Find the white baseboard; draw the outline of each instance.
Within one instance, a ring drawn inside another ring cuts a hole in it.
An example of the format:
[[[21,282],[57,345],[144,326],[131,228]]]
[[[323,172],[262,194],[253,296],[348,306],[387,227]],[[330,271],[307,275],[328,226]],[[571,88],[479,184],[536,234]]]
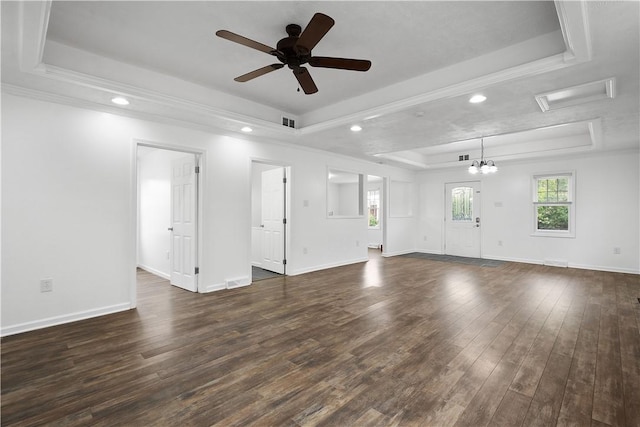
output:
[[[636,270],[627,268],[623,268],[603,266],[584,265],[578,264],[574,264],[570,263],[569,266],[571,268],[591,270],[610,272],[622,273],[640,275],[640,270]]]
[[[366,262],[368,261],[368,257],[363,257],[365,258],[360,258],[334,263],[325,264],[317,266],[312,267],[293,270],[288,271],[287,275],[293,276],[327,269],[348,265],[357,263]]]
[[[205,294],[209,292],[221,291],[228,288],[226,283],[213,283],[215,284],[205,286],[204,289],[198,289],[198,292]]]
[[[249,277],[244,277],[240,278],[232,279],[226,281],[226,288],[229,289],[233,289],[247,286],[251,284],[251,281]]]
[[[207,293],[222,290],[227,289],[226,283],[220,283],[216,284],[213,284],[205,286],[203,290],[199,291],[202,293]]]
[[[528,264],[543,265],[543,261],[541,260],[522,258],[510,257],[496,256],[490,255],[486,255],[481,258],[483,259],[510,262],[523,263]]]
[[[147,266],[139,264],[138,265],[137,267],[150,273],[158,276],[163,278],[167,280],[170,280],[170,274],[168,274],[148,266]]]
[[[129,302],[73,313],[42,319],[32,321],[6,327],[0,328],[0,336],[7,336],[44,328],[73,322],[124,311],[131,309],[131,303]]]
[[[544,265],[564,267],[588,270],[633,274],[640,275],[640,270],[607,266],[601,266],[586,264],[578,264],[569,262],[566,264],[548,264],[543,260],[496,256],[488,255],[482,257],[485,259],[531,264],[540,265]]]
[[[416,252],[420,252],[420,251],[413,249],[409,250],[397,251],[390,252],[387,252],[383,251],[382,256],[385,257],[390,257],[403,255]]]

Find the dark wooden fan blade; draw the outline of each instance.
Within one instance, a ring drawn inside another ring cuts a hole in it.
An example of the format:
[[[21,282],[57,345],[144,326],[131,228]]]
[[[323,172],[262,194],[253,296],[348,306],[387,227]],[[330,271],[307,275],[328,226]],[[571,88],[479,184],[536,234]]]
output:
[[[315,67],[330,68],[359,71],[366,71],[370,69],[371,65],[371,61],[366,60],[352,59],[328,57],[311,57],[308,62],[311,66]]]
[[[310,52],[324,36],[334,24],[335,22],[332,18],[321,13],[316,13],[311,20],[300,36],[296,44],[296,47],[301,47]]]
[[[216,32],[216,35],[224,39],[246,46],[272,55],[277,55],[277,50],[272,47],[266,45],[231,32],[226,30],[220,30]]]
[[[255,78],[284,67],[284,64],[273,64],[266,66],[248,73],[235,78],[234,80],[238,82],[246,82]]]
[[[307,69],[303,67],[298,68],[293,70],[293,73],[298,81],[305,94],[312,94],[318,92],[318,88],[316,86],[310,74]]]

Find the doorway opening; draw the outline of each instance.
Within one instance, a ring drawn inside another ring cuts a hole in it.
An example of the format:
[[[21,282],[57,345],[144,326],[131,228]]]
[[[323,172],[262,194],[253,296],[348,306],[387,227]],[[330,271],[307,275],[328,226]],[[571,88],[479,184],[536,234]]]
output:
[[[464,257],[481,258],[481,194],[479,181],[470,181],[466,182],[445,183],[445,254]]]
[[[259,280],[286,275],[287,259],[288,226],[287,221],[289,215],[290,167],[271,163],[254,160],[251,167],[251,282]]]
[[[200,225],[199,209],[201,204],[200,177],[202,172],[200,165],[202,153],[166,147],[159,145],[137,142],[135,152],[135,163],[136,203],[135,224],[136,270],[140,269],[168,280],[173,286],[192,292],[198,292]],[[135,301],[137,287],[135,279],[131,297]]]
[[[367,213],[366,218],[368,226],[368,248],[378,250],[383,253],[386,233],[385,234],[386,221],[385,208],[386,204],[385,189],[385,178],[373,175],[367,175],[366,199],[367,203]]]

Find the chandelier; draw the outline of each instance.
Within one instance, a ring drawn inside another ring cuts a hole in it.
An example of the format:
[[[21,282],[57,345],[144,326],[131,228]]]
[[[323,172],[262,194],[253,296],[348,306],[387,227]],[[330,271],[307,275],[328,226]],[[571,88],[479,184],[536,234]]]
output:
[[[474,160],[468,169],[469,173],[473,174],[477,174],[479,172],[483,174],[495,173],[498,169],[493,160],[484,160],[484,148],[483,137],[481,140],[481,157],[480,161]]]

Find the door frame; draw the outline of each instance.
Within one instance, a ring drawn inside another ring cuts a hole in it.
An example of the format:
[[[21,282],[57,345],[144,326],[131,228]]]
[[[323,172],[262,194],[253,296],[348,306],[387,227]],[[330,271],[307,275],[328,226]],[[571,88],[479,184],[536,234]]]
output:
[[[253,205],[252,197],[253,165],[255,163],[268,165],[285,169],[286,179],[284,198],[284,214],[286,219],[286,223],[283,230],[283,259],[287,261],[284,266],[284,272],[283,276],[286,276],[290,266],[289,251],[291,240],[291,233],[290,229],[291,219],[291,187],[293,171],[291,165],[284,162],[276,161],[270,159],[251,157],[249,160],[249,185],[248,192],[250,211],[252,211]],[[252,219],[250,214],[247,225],[248,232],[248,247],[250,248],[247,259],[249,283],[253,283],[252,268],[252,255],[253,241],[251,233],[252,225]]]
[[[448,195],[447,186],[451,184],[476,183],[479,185],[481,197],[481,202],[479,207],[480,211],[480,225],[481,223],[479,234],[479,258],[483,258],[482,242],[483,240],[483,227],[482,225],[484,221],[483,217],[482,202],[482,180],[463,180],[459,181],[448,181],[443,183],[443,217],[442,228],[443,232],[442,234],[441,251],[443,255],[447,255],[446,243],[447,241],[447,224],[446,220],[448,207],[447,202]]]
[[[139,192],[138,161],[137,157],[138,149],[139,146],[166,150],[195,155],[196,166],[199,166],[199,174],[196,175],[196,227],[195,238],[197,238],[195,260],[196,258],[196,266],[200,268],[202,264],[201,259],[203,240],[202,236],[204,219],[203,211],[204,203],[204,188],[206,168],[204,166],[206,163],[206,151],[192,147],[173,144],[162,143],[133,137],[131,147],[131,209],[130,213],[131,223],[130,227],[131,233],[130,247],[132,248],[132,263],[130,285],[130,294],[131,308],[137,307],[137,277],[136,273],[138,248],[139,218]],[[201,290],[199,276],[201,272],[200,270],[196,278],[196,293]]]

